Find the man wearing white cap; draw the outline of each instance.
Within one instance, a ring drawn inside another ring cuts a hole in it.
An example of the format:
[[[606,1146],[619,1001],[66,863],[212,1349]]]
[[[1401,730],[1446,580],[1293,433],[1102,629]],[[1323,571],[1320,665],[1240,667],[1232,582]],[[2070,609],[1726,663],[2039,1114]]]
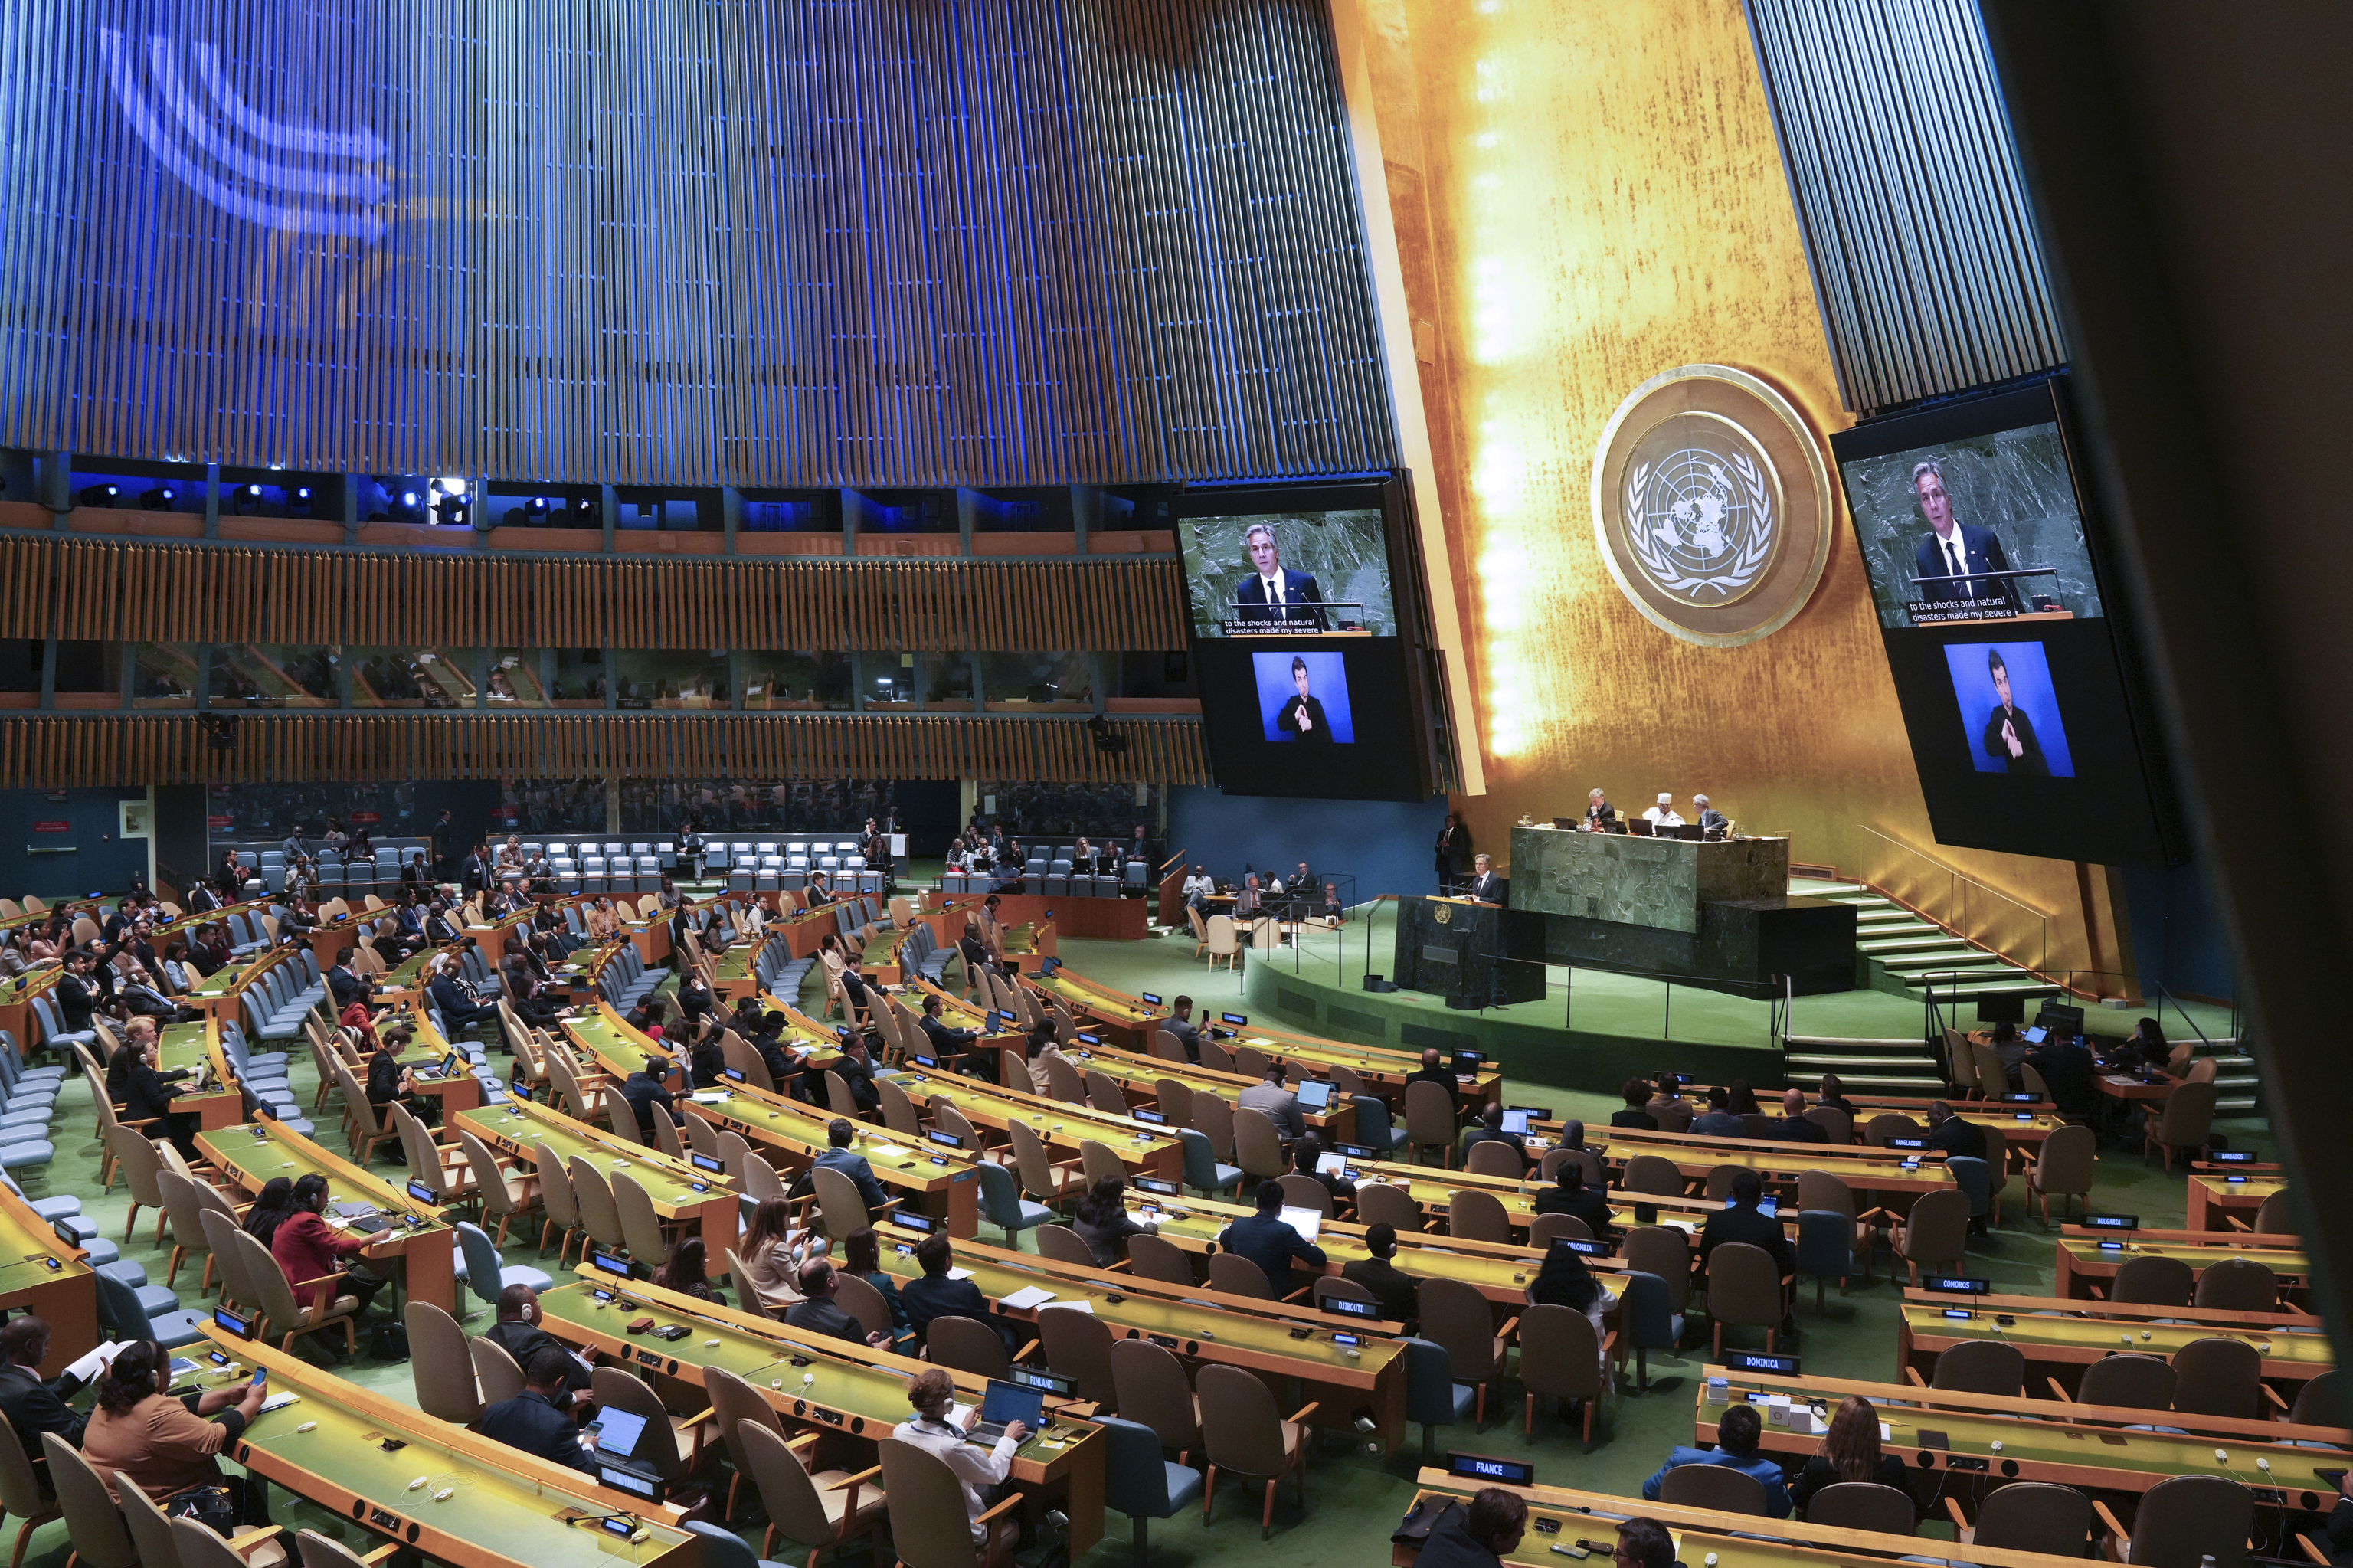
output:
[[[1643,813],[1644,820],[1658,827],[1683,825],[1683,820],[1672,808],[1672,795],[1662,791],[1657,798],[1657,803]]]
[[[1730,820],[1712,807],[1708,797],[1703,794],[1695,794],[1693,800],[1697,811],[1697,822],[1705,833],[1719,833],[1729,828]]]

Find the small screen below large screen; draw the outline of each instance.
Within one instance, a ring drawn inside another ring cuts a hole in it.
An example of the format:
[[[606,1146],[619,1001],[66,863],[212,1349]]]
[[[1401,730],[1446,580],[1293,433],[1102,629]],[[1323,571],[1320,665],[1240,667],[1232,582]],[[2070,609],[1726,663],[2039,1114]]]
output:
[[[2074,482],[2056,387],[2048,384],[1864,424],[1832,439],[1935,837],[1947,844],[2101,863],[2151,863],[2168,858],[2158,776],[2130,699],[2111,611]]]

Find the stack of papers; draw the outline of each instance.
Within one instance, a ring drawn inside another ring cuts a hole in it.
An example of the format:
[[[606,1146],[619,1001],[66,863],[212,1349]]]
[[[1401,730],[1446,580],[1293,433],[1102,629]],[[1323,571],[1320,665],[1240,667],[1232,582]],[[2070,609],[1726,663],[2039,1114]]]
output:
[[[999,1303],[1001,1307],[1017,1310],[1033,1309],[1055,1298],[1055,1293],[1041,1287],[1032,1287],[1010,1293],[1001,1298]]]

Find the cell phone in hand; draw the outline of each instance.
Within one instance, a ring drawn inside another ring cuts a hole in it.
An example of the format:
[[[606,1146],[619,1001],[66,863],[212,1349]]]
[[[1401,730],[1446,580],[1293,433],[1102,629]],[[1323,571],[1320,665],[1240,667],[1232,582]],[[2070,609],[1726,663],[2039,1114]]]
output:
[[[268,1377],[268,1369],[264,1367],[258,1367],[251,1381],[251,1386],[258,1389],[266,1387]]]

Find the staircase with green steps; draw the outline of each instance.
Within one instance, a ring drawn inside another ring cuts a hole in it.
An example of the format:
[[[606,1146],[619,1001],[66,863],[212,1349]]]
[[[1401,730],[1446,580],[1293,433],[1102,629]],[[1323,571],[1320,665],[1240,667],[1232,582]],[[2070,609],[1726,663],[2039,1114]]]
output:
[[[1857,948],[1869,962],[1873,988],[1919,999],[1932,978],[1942,987],[1957,978],[1972,995],[1986,992],[2049,993],[2056,988],[2008,959],[1975,946],[1862,884],[1792,876],[1788,891],[1852,906],[1857,912]]]

